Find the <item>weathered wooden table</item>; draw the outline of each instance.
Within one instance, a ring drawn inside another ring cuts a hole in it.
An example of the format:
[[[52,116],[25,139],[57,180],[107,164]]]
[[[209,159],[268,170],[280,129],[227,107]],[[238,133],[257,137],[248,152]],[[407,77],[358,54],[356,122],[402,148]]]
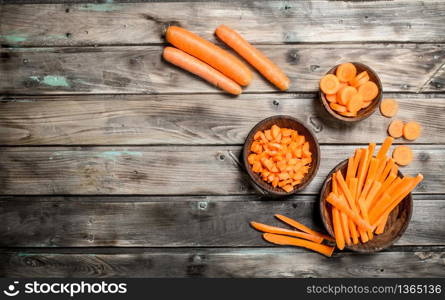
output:
[[[28,4],[0,5],[0,194],[0,276],[62,276],[107,277],[117,276],[302,277],[380,277],[395,276],[408,277],[445,276],[445,3],[441,1],[382,1],[376,2],[296,1],[209,3],[72,3],[40,4],[30,0]],[[397,98],[401,108],[397,118],[420,121],[424,129],[423,136],[412,144],[416,160],[402,171],[408,174],[424,173],[426,179],[415,191],[414,212],[409,228],[400,240],[388,250],[370,255],[342,252],[329,259],[303,249],[271,246],[261,239],[260,234],[248,226],[250,219],[277,225],[273,213],[283,213],[321,230],[317,194],[328,171],[360,144],[383,141],[389,121],[378,113],[355,125],[340,124],[328,117],[317,100],[318,79],[333,65],[346,61],[360,61],[373,67],[382,79],[385,97]],[[162,61],[161,52],[165,43],[160,33],[167,24],[179,24],[215,42],[213,30],[222,23],[232,26],[279,64],[292,79],[290,91],[281,94],[258,75],[240,97],[227,96],[204,82]],[[322,148],[321,166],[315,180],[300,194],[289,199],[271,200],[257,195],[239,165],[238,158],[242,143],[251,127],[263,118],[277,114],[289,114],[306,122],[316,133]]]

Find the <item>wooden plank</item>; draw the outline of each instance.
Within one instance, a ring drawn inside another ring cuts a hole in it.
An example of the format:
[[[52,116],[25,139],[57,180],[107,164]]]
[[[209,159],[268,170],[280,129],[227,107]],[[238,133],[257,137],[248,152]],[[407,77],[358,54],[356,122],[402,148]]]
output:
[[[85,195],[90,194],[148,194],[152,195],[213,194],[245,194],[254,192],[247,174],[239,169],[240,146],[210,146],[204,147],[190,146],[128,147],[0,147],[0,189],[4,195],[67,194]],[[445,178],[443,170],[445,169],[445,158],[442,145],[412,145],[414,160],[410,165],[402,169],[403,173],[414,175],[420,172],[426,177],[417,189],[415,193],[439,194],[444,192]],[[357,146],[345,146],[327,145],[321,147],[322,158],[319,171],[311,184],[305,189],[304,193],[318,193],[322,183],[330,170],[342,160],[351,155]]]
[[[335,42],[349,42],[366,41],[441,42],[445,41],[445,26],[443,20],[445,5],[442,1],[373,1],[369,2],[349,1],[340,2],[339,1],[258,1],[240,2],[236,1],[203,3],[148,3],[126,4],[111,3],[93,4],[4,5],[0,9],[2,24],[0,31],[0,43],[17,46],[42,45],[107,45],[130,44],[137,45],[163,42],[162,31],[169,24],[178,24],[212,40],[214,28],[223,23],[237,29],[250,41],[257,43]]]
[[[259,97],[253,94],[244,94],[234,101],[222,94],[213,95],[168,95],[127,95],[120,97],[105,95],[83,96],[32,97],[28,96],[9,98],[0,102],[0,145],[99,145],[205,144],[242,144],[249,131],[259,120],[277,114],[287,114],[302,120],[315,132],[320,143],[342,144],[346,134],[348,143],[367,143],[372,140],[383,141],[387,134],[387,129],[390,119],[383,118],[378,111],[370,118],[349,127],[337,122],[324,111],[316,95],[266,94]],[[424,134],[415,143],[426,143],[445,144],[445,98],[440,95],[385,94],[385,96],[397,99],[401,106],[396,118],[403,120],[416,120],[422,124]],[[395,143],[403,143],[406,141],[401,139]],[[236,115],[233,111],[236,102]]]
[[[284,200],[264,201],[257,196],[247,197],[223,197],[178,197],[162,199],[154,197],[148,198],[144,197],[134,201],[130,198],[116,197],[112,199],[101,197],[51,199],[51,197],[25,198],[1,198],[0,218],[5,225],[0,228],[0,247],[217,247],[272,246],[261,238],[261,234],[250,227],[249,222],[253,220],[264,223],[289,228],[274,218],[273,214],[278,213],[289,216],[319,231],[324,231],[319,215],[318,197],[312,196],[297,196]],[[440,200],[436,199],[430,200],[427,195],[414,201],[414,210],[410,226],[396,245],[403,246],[411,245],[422,246],[444,245],[445,238],[444,227],[445,200],[442,195]]]
[[[162,46],[138,46],[132,47],[42,48],[5,48],[0,50],[2,72],[0,72],[0,94],[27,94],[110,93],[125,94],[138,93],[149,94],[172,93],[178,94],[191,93],[223,93],[202,80],[171,65],[161,59]],[[444,44],[337,44],[300,45],[264,45],[259,47],[288,74],[292,81],[289,92],[317,92],[319,80],[332,66],[345,61],[360,61],[372,67],[379,75],[383,83],[383,91],[419,92],[445,61]],[[255,73],[254,80],[245,92],[278,92],[275,88]],[[438,92],[445,91],[445,85],[434,90]]]
[[[355,277],[405,277],[441,277],[445,276],[444,252],[425,251],[409,252],[384,252],[368,255],[352,253],[345,253],[337,254],[330,258],[325,258],[318,254],[312,253],[297,249],[276,247],[272,249],[256,248],[234,249],[195,249],[148,249],[136,253],[126,250],[122,250],[117,253],[43,253],[39,251],[3,252],[0,256],[0,277],[31,277],[35,278],[44,277],[185,277],[244,277],[249,278],[258,277],[262,278],[289,277],[317,278],[336,277],[348,278]]]

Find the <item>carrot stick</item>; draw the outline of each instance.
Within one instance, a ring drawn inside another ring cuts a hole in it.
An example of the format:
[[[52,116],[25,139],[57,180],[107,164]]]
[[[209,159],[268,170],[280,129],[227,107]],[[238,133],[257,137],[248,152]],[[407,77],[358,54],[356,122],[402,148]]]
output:
[[[347,245],[351,245],[352,241],[351,242],[351,237],[349,227],[349,223],[348,218],[346,214],[342,212],[340,212],[340,218],[341,222],[342,230],[344,236],[345,242]]]
[[[292,246],[303,247],[312,250],[329,257],[331,256],[335,248],[321,244],[314,243],[306,240],[279,235],[270,233],[264,233],[263,236],[264,239],[269,242],[280,245],[288,245]]]
[[[346,177],[345,179],[348,184],[350,178],[354,177],[355,175],[352,174],[353,170],[354,157],[349,157],[347,167]]]
[[[376,196],[380,189],[382,185],[380,182],[376,181],[374,181],[370,190],[366,197],[365,201],[366,207],[366,211],[368,211],[370,206],[374,203]]]
[[[325,234],[320,233],[311,229],[295,220],[279,214],[275,214],[275,217],[285,223],[297,229],[314,236],[317,236],[324,239],[331,241],[333,241],[333,238]]]
[[[336,173],[334,173],[333,172],[331,181],[332,187],[332,192],[333,192],[337,195],[339,194],[338,190],[338,186],[336,177]]]
[[[360,228],[366,229],[367,230],[372,229],[370,225],[358,215],[358,213],[349,208],[346,202],[347,201],[341,201],[344,199],[339,198],[339,197],[332,193],[330,193],[326,200],[332,205],[338,209],[339,210],[345,212],[352,221]]]
[[[297,237],[312,241],[316,243],[321,243],[324,239],[321,237],[306,233],[293,230],[285,229],[260,223],[251,221],[250,225],[257,230],[267,233],[272,233],[285,235]]]
[[[384,229],[386,225],[389,215],[385,215],[385,216],[382,221],[377,227],[375,231],[376,234],[382,234],[384,231]]]
[[[215,86],[220,88],[231,94],[235,95],[239,95],[242,91],[241,87],[235,82],[228,78],[223,74],[213,68],[207,64],[190,55],[186,53],[181,50],[171,47],[165,47],[163,53],[163,58],[167,61],[202,78]]]
[[[169,26],[166,32],[166,40],[176,47],[187,53],[208,64],[242,86],[246,86],[251,82],[253,75],[249,68],[239,59],[227,51],[191,32],[183,28],[176,26]]]
[[[380,189],[374,199],[370,204],[368,207],[368,210],[370,210],[373,208],[377,201],[386,190],[387,192],[387,190],[391,184],[396,178],[397,176],[394,174],[390,174],[387,179],[383,182]]]
[[[365,204],[365,200],[368,193],[374,181],[375,180],[369,180],[365,185],[359,197],[356,201],[359,208],[361,212],[361,214],[364,218],[366,221],[367,213],[367,212]],[[362,242],[365,243],[370,239],[367,232],[363,229],[359,229],[359,232]]]
[[[346,198],[349,204],[349,206],[353,211],[357,212],[357,208],[354,200],[348,187],[345,182],[342,174],[339,169],[339,171],[336,172],[336,179],[339,186]]]
[[[336,241],[337,248],[340,248],[338,249],[343,250],[345,245],[345,242],[343,234],[342,229],[341,223],[339,210],[337,208],[333,207],[332,210],[332,215],[333,221],[332,219],[334,229],[334,233]]]
[[[366,149],[362,151],[362,153],[358,169],[357,178],[358,176],[358,190],[357,197],[359,197],[361,193],[363,186],[365,182],[365,177],[367,169],[367,162],[369,154],[369,149]]]
[[[378,181],[382,182],[386,181],[385,180],[388,176],[391,170],[391,169],[394,165],[394,160],[392,158],[388,158],[386,165],[384,169],[380,175],[377,179]]]
[[[389,136],[384,140],[384,141],[382,145],[379,150],[378,155],[377,153],[377,158],[381,159],[385,157],[388,151],[394,140],[394,138]]]
[[[357,176],[357,171],[359,164],[360,159],[361,157],[361,153],[362,149],[356,149],[355,152],[354,156],[353,165],[351,173],[352,178]]]
[[[254,67],[268,80],[283,91],[289,89],[290,80],[281,69],[260,51],[243,38],[239,33],[225,25],[220,25],[215,32],[218,37]]]
[[[380,159],[379,159],[372,157],[370,162],[368,171],[367,176],[365,182],[369,180],[374,180],[376,176],[377,172],[377,168],[379,167]]]
[[[350,230],[350,234],[352,239],[352,243],[355,244],[359,243],[358,242],[358,234],[356,226],[352,221],[353,220],[348,219],[348,226]],[[356,203],[356,197],[357,189],[358,179],[354,177],[355,178],[350,178],[348,186],[351,192],[353,198]]]

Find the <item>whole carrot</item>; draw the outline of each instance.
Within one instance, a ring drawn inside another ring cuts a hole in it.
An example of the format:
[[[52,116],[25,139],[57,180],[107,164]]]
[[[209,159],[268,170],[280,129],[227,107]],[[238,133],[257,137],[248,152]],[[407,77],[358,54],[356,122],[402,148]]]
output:
[[[163,52],[163,56],[165,60],[175,65],[200,77],[212,84],[232,94],[237,95],[241,93],[242,91],[241,87],[235,82],[228,78],[224,75],[210,66],[205,63],[186,53],[182,51],[172,47],[165,47]]]
[[[286,90],[289,88],[290,80],[281,69],[260,51],[253,46],[240,35],[239,33],[225,25],[220,25],[215,32],[218,37],[240,55],[254,67],[267,79],[281,90]]]
[[[251,81],[253,77],[252,73],[246,65],[233,55],[212,43],[187,30],[177,26],[169,26],[166,32],[166,37],[167,41],[176,47],[189,54],[208,64],[242,86],[248,85]]]

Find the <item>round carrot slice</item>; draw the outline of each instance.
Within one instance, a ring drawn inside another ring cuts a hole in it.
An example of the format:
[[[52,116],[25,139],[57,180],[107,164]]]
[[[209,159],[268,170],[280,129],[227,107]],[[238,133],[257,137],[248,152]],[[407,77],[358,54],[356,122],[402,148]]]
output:
[[[337,93],[337,92],[340,87],[340,82],[336,76],[332,74],[326,74],[320,81],[320,89],[326,94],[333,94]]]
[[[361,95],[362,93],[363,101],[370,101],[374,99],[378,94],[379,90],[377,86],[374,82],[370,81],[368,81],[363,84],[359,86],[358,91]]]
[[[357,71],[355,66],[351,63],[343,63],[338,66],[336,70],[336,75],[338,79],[342,82],[348,82],[354,78],[355,78],[356,74]]]
[[[421,132],[421,128],[420,124],[414,121],[410,121],[412,122],[407,122],[403,128],[403,135],[406,139],[410,140],[414,140],[418,138],[419,137]]]
[[[368,81],[369,81],[369,74],[366,72],[368,71],[364,71],[360,73],[359,73],[356,77],[349,81],[349,84],[354,87],[358,88],[361,84],[362,85]]]
[[[331,103],[329,104],[332,109],[340,113],[344,112],[348,111],[347,110],[345,106],[334,103]]]
[[[388,134],[393,137],[396,138],[400,138],[403,134],[404,122],[400,120],[393,120],[388,127]]]
[[[371,101],[363,101],[362,104],[362,109],[365,108],[366,108],[373,102]]]
[[[362,107],[363,105],[363,99],[361,94],[360,93],[356,93],[348,102],[346,106],[350,113],[356,114]]]
[[[328,101],[334,103],[338,102],[337,101],[337,97],[336,94],[326,94],[325,96]]]
[[[349,86],[344,86],[337,94],[337,100],[339,104],[343,105],[347,105],[350,100],[357,94],[357,90],[353,87]]]
[[[380,105],[380,110],[382,115],[386,117],[391,117],[395,116],[398,111],[398,104],[396,100],[392,99],[383,99]]]
[[[355,113],[348,111],[344,111],[346,112],[338,112],[342,115],[348,117],[356,117],[357,115],[356,111]]]
[[[411,163],[413,159],[413,153],[410,147],[405,145],[400,145],[396,147],[395,148],[392,155],[394,160],[397,164],[401,166],[405,166]]]

